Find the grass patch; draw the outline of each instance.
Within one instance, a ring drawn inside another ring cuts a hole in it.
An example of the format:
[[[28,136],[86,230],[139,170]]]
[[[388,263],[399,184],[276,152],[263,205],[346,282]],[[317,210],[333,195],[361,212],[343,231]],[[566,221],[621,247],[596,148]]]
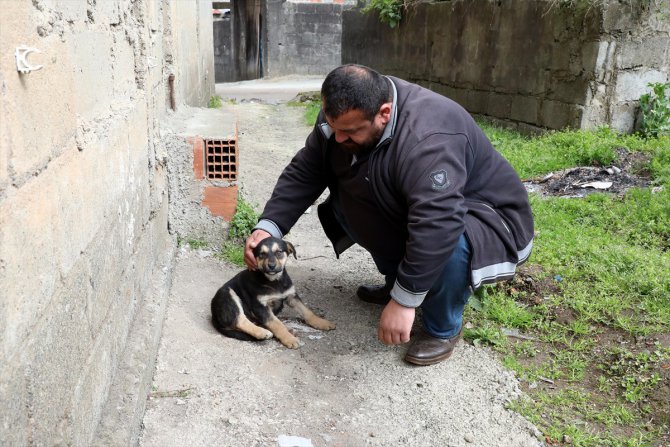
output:
[[[201,249],[206,249],[209,245],[207,241],[203,239],[191,238],[185,239],[181,237],[177,237],[177,244],[179,248],[185,245],[185,244],[189,246],[189,248],[196,250]]]
[[[312,102],[307,104],[305,112],[305,121],[307,125],[313,126],[316,122],[316,120],[321,109],[321,102]]]
[[[247,202],[240,196],[238,199],[236,211],[231,220],[228,233],[229,239],[225,241],[221,248],[215,255],[219,259],[244,267],[244,250],[245,240],[251,233],[259,218],[259,214],[255,210],[252,205]]]
[[[305,107],[303,122],[309,126],[314,126],[319,113],[321,109],[321,102],[319,98],[319,93],[315,94],[305,94],[299,95],[299,100],[291,101],[286,105],[294,107]]]
[[[553,132],[542,136],[532,137],[482,124],[495,146],[511,162],[522,178],[534,178],[556,170],[585,165],[604,166],[615,165],[621,150],[650,154],[648,165],[640,167],[652,175],[657,188],[631,189],[621,197],[600,193],[591,194],[582,199],[530,195],[537,232],[533,254],[528,264],[524,265],[515,279],[484,288],[473,300],[466,312],[466,321],[471,323],[463,336],[474,343],[490,345],[500,356],[504,365],[515,372],[529,396],[528,400],[515,402],[510,405],[537,425],[550,443],[586,446],[661,446],[670,443],[670,310],[670,138],[644,139],[638,136],[621,136],[610,130]]]
[[[670,136],[656,139],[646,139],[636,135],[619,135],[608,128],[601,128],[595,131],[553,131],[539,137],[530,137],[511,130],[501,128],[483,122],[479,123],[496,148],[514,166],[521,178],[525,179],[576,166],[611,165],[616,159],[618,149],[626,149],[630,151],[652,153],[656,155],[651,167],[656,178],[666,182],[670,179]]]
[[[210,98],[210,99],[208,103],[208,107],[211,108],[221,108],[223,104],[222,99],[219,95],[215,95]]]

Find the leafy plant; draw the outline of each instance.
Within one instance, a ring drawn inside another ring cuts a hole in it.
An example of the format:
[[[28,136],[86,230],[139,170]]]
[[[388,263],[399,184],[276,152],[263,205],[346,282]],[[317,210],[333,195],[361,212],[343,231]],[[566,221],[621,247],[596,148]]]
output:
[[[210,98],[208,105],[209,108],[221,108],[222,106],[222,99],[219,95],[215,95]]]
[[[653,83],[647,84],[653,91],[640,96],[640,106],[642,114],[641,133],[646,137],[651,137],[655,138],[661,135],[665,135],[670,134],[670,83]]]
[[[374,11],[378,13],[380,21],[387,24],[392,28],[396,27],[402,18],[402,13],[405,3],[403,0],[370,0],[368,4],[362,9],[362,13],[368,13]]]
[[[243,239],[249,235],[258,221],[259,216],[252,206],[239,196],[235,214],[231,220],[229,230],[229,235],[232,239],[236,239],[240,240]]]
[[[240,197],[238,197],[236,212],[231,220],[228,234],[230,239],[225,241],[220,251],[215,255],[219,258],[240,266],[244,266],[244,240],[252,231],[258,221],[259,215],[250,204]]]
[[[484,345],[501,346],[507,344],[506,338],[498,328],[493,327],[486,325],[488,326],[477,327],[470,329],[464,329],[463,337],[467,340],[472,342],[476,346]]]

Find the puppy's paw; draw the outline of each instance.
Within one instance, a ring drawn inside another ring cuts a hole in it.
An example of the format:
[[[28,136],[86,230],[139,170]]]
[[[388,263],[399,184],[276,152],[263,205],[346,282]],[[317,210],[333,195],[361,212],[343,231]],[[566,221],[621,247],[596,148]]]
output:
[[[314,328],[321,330],[327,331],[335,329],[336,327],[335,323],[333,323],[325,319],[318,317],[315,318],[308,322],[308,324]]]
[[[292,336],[290,337],[284,337],[286,338],[280,340],[282,344],[288,348],[293,349],[298,349],[302,344],[298,338]]]
[[[273,338],[273,333],[270,331],[265,329],[261,329],[262,332],[258,333],[260,334],[257,334],[256,338],[260,340],[267,340]]]

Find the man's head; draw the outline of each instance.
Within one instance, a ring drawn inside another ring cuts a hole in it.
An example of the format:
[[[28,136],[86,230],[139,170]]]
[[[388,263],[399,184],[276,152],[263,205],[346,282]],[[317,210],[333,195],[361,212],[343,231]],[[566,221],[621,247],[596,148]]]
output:
[[[366,151],[374,147],[380,139],[386,125],[391,118],[392,99],[392,90],[388,80],[377,72],[367,67],[356,65],[345,65],[335,69],[328,74],[322,86],[321,93],[326,120],[335,133],[335,138],[343,150],[356,154]]]

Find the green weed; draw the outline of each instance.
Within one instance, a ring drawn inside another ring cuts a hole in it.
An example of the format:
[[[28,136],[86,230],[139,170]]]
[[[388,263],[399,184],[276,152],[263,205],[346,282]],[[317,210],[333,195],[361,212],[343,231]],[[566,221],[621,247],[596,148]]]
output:
[[[387,24],[392,28],[396,27],[402,18],[402,13],[405,6],[404,0],[369,0],[366,6],[362,10],[363,13],[369,13],[375,11],[378,15],[381,22]]]
[[[188,239],[187,242],[190,248],[193,249],[202,249],[207,248],[208,244],[205,240],[197,239]]]
[[[259,216],[252,206],[241,197],[238,197],[237,207],[229,226],[229,238],[224,243],[220,251],[214,255],[218,258],[232,263],[239,266],[244,266],[244,246],[245,240],[251,233],[254,227],[258,222]]]
[[[210,98],[210,99],[208,103],[208,107],[211,108],[221,108],[222,106],[222,99],[219,95],[215,95]]]
[[[243,239],[250,235],[255,225],[258,223],[259,215],[250,204],[240,197],[238,199],[236,211],[230,223],[229,230],[229,236],[233,239]]]
[[[666,135],[670,133],[670,83],[651,83],[647,85],[653,90],[649,93],[645,94],[640,97],[640,106],[642,114],[641,132],[643,136],[655,138],[661,135]]]
[[[288,102],[287,105],[293,107],[305,107],[303,122],[308,126],[314,126],[319,113],[321,109],[320,93],[316,93],[312,95],[304,94],[300,94],[300,99]]]
[[[486,325],[487,326],[477,327],[470,329],[464,329],[463,337],[467,340],[472,342],[475,346],[483,345],[502,346],[507,344],[507,340],[506,338],[499,329],[492,326]]]
[[[245,266],[244,259],[244,243],[236,241],[226,241],[221,248],[221,250],[215,253],[215,257],[224,261],[230,262],[238,266],[243,267]]]
[[[534,320],[534,314],[520,306],[515,300],[500,293],[489,295],[485,303],[484,310],[488,318],[508,328],[514,328],[525,329],[529,328]]]
[[[305,114],[305,122],[307,125],[312,126],[316,123],[316,120],[321,109],[321,102],[312,102],[307,104]]]

